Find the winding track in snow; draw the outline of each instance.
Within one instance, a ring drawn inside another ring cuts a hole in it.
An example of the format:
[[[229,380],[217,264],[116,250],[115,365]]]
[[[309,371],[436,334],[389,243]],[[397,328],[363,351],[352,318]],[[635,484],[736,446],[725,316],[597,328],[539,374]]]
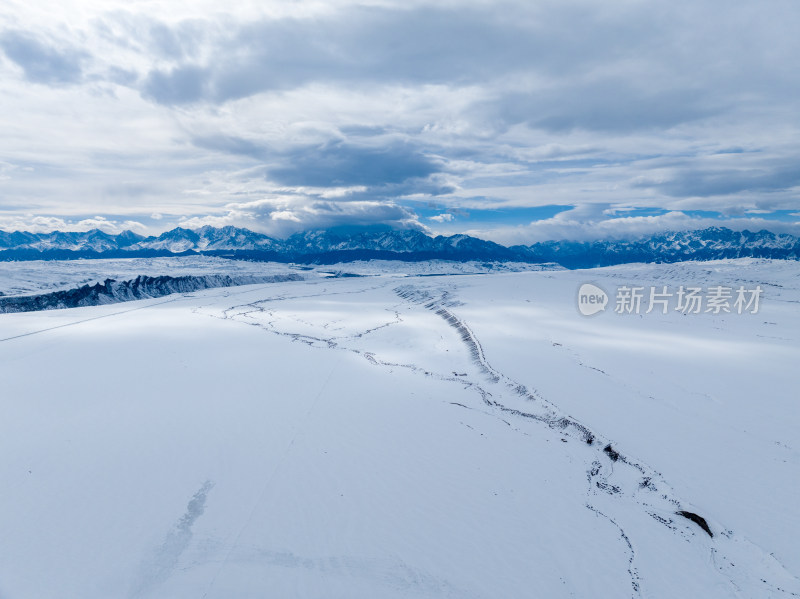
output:
[[[294,299],[308,299],[346,294],[363,294],[389,286],[391,282],[384,282],[354,291],[328,291],[327,286],[317,293],[275,296],[225,309],[221,318],[237,320],[315,347],[347,350],[361,355],[373,365],[381,367],[400,367],[441,380],[457,383],[478,393],[485,408],[508,424],[506,417],[535,421],[561,436],[580,442],[587,451],[587,478],[586,507],[616,528],[628,551],[628,573],[632,597],[641,597],[643,582],[635,566],[636,554],[634,542],[615,516],[608,513],[609,506],[616,510],[641,509],[657,522],[688,540],[706,534],[694,523],[677,515],[680,510],[687,509],[658,471],[620,451],[615,443],[564,412],[534,389],[530,389],[493,367],[487,358],[479,339],[468,324],[454,312],[458,305],[451,291],[439,285],[405,284],[392,289],[405,306],[419,306],[438,315],[459,337],[469,353],[475,372],[471,375],[442,375],[417,364],[400,364],[382,360],[378,353],[348,346],[347,341],[363,338],[372,332],[404,321],[397,306],[386,310],[394,315],[386,323],[351,335],[329,336],[323,328],[319,336],[276,329],[276,323],[286,324],[275,304]],[[772,556],[731,532],[705,514],[714,534],[710,560],[736,597],[800,597],[800,581],[783,568]],[[767,570],[746,572],[742,568],[732,569],[733,562],[746,563],[750,557],[751,567],[763,566]],[[604,510],[597,506],[597,499],[604,499]],[[450,402],[461,407],[469,407],[457,402]]]
[[[502,413],[535,420],[564,435],[582,442],[598,454],[587,471],[588,485],[586,507],[606,519],[618,529],[629,550],[629,573],[633,596],[641,596],[641,580],[635,565],[635,550],[629,536],[617,521],[594,505],[592,498],[602,492],[614,497],[630,499],[656,521],[687,538],[693,537],[698,533],[687,523],[675,518],[682,509],[682,503],[660,473],[642,463],[620,453],[613,442],[561,411],[551,402],[495,369],[487,360],[480,341],[468,325],[452,311],[457,304],[449,291],[440,290],[437,297],[427,290],[414,285],[404,285],[393,290],[402,298],[413,303],[421,304],[438,315],[459,334],[475,363],[486,376],[487,381],[476,386],[485,404],[499,409]],[[716,524],[714,533],[720,546],[711,548],[711,561],[736,595],[774,597],[785,596],[800,597],[800,581],[786,570],[774,557],[744,539],[734,538],[733,533]],[[743,575],[741,568],[733,572],[734,560],[741,564],[746,556],[761,558],[752,561],[757,563],[766,562],[770,572],[754,572]],[[510,407],[520,397],[526,401],[525,409]],[[770,581],[770,574],[779,573],[782,581]],[[628,471],[615,474],[615,466]],[[788,582],[795,588],[785,588]]]

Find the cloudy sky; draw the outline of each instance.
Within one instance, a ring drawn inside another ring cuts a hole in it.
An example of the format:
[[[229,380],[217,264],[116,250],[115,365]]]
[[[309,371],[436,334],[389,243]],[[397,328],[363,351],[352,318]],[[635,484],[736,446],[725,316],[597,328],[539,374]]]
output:
[[[603,1],[401,1],[171,2],[125,1],[38,2],[3,0],[0,23],[0,230],[103,230],[157,233],[176,226],[237,225],[281,237],[306,228],[379,224],[438,233],[466,232],[505,243],[629,236],[712,225],[800,233],[800,4],[795,0],[762,0],[758,2],[609,0]]]

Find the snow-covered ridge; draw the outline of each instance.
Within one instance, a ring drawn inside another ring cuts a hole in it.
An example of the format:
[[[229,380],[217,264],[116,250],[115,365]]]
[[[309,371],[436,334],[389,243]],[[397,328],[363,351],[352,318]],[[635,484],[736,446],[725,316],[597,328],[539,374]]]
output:
[[[632,241],[606,240],[591,242],[554,241],[508,247],[462,234],[432,237],[414,230],[306,231],[281,241],[243,228],[206,226],[195,230],[176,228],[155,237],[143,237],[128,231],[113,236],[98,230],[80,233],[54,231],[45,235],[23,232],[0,232],[0,260],[25,260],[55,258],[149,256],[199,253],[249,259],[312,263],[328,263],[375,259],[401,259],[407,261],[442,259],[459,261],[476,260],[509,261],[535,263],[556,262],[572,269],[635,262],[668,262],[749,257],[800,260],[800,239],[794,236],[769,232],[734,231],[717,227],[696,231],[669,232]]]
[[[173,293],[185,293],[202,289],[310,279],[321,280],[332,278],[371,276],[413,277],[549,270],[559,270],[559,266],[520,263],[432,261],[427,262],[359,261],[342,264],[308,266],[256,261],[229,260],[210,256],[193,255],[151,258],[28,261],[4,263],[0,269],[0,312],[31,311],[94,305],[160,297]]]
[[[248,276],[262,277],[296,272],[311,278],[328,278],[341,272],[365,276],[388,275],[399,277],[416,276],[475,274],[493,272],[514,272],[561,269],[556,265],[507,262],[488,262],[439,260],[420,262],[389,260],[358,261],[320,265],[302,265],[263,261],[233,260],[204,255],[189,256],[137,257],[70,260],[45,260],[11,261],[0,263],[0,297],[37,295],[74,289],[87,285],[91,286],[109,279],[120,281],[132,280],[141,275],[156,277],[167,275],[174,277],[217,275],[228,275],[237,279]]]
[[[167,276],[152,277],[141,275],[132,280],[122,281],[107,279],[102,283],[49,293],[29,296],[0,298],[0,312],[5,313],[23,312],[102,305],[135,300],[157,298],[176,293],[189,293],[200,290],[243,285],[295,281],[304,280],[300,274],[288,273],[281,275],[262,276],[250,275],[231,276],[225,275],[186,276],[175,277]]]

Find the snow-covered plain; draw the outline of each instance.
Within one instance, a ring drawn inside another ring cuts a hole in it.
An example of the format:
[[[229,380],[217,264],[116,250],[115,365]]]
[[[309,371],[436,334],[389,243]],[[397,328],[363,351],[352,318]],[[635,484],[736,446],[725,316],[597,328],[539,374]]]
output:
[[[3,382],[0,433],[0,586],[1,598],[459,597],[764,597],[800,597],[800,464],[798,395],[800,352],[800,265],[795,262],[742,260],[668,265],[632,265],[585,271],[551,271],[405,277],[381,267],[366,278],[326,278],[213,290],[99,307],[0,315],[0,362]],[[765,289],[758,314],[578,314],[576,291],[586,281],[611,289],[619,285],[758,285]],[[676,514],[681,509],[704,517],[713,537],[694,522]],[[414,274],[425,274],[423,265],[407,265]]]
[[[250,262],[198,255],[198,256],[143,258],[19,261],[0,262],[0,296],[21,296],[59,291],[102,282],[107,279],[130,280],[140,276],[156,276],[167,275],[172,277],[218,275],[239,276],[273,276],[292,272],[307,273],[310,278],[326,277],[340,273],[368,275],[383,274],[399,275],[470,274],[491,272],[532,271],[560,269],[557,265],[548,264],[463,262],[436,260],[419,263],[392,261],[358,261],[339,264],[310,266],[267,262]]]

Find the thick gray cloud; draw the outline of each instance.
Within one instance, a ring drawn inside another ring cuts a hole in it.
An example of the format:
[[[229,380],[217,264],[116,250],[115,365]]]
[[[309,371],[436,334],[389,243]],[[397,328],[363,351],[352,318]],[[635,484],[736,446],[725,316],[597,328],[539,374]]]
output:
[[[405,182],[411,179],[423,179],[438,171],[440,167],[435,160],[423,154],[411,146],[399,144],[376,148],[360,147],[344,143],[330,143],[319,147],[301,148],[284,159],[284,165],[269,170],[269,176],[279,184],[299,186],[305,185],[319,187],[364,185],[369,186],[391,185]]]
[[[456,1],[443,3],[383,0],[372,7],[355,1],[206,4],[176,1],[140,8],[138,4],[68,5],[49,14],[21,4],[0,19],[0,95],[7,102],[0,145],[1,209],[12,213],[5,222],[20,222],[19,206],[32,206],[39,216],[80,223],[69,215],[104,214],[150,223],[149,214],[161,214],[164,227],[179,222],[233,222],[272,231],[351,222],[418,226],[421,221],[452,230],[490,231],[495,238],[576,234],[580,236],[689,225],[683,210],[735,215],[766,209],[789,225],[791,209],[800,204],[800,74],[791,58],[800,54],[800,6],[793,0],[730,4],[717,0],[679,0],[661,4],[631,0]],[[541,226],[499,225],[493,210],[519,211],[521,221],[541,206],[573,206],[569,215],[546,218]],[[648,210],[613,216],[632,207]],[[435,200],[438,213],[423,207]]]
[[[27,79],[35,83],[54,85],[74,84],[80,82],[83,77],[82,64],[87,57],[86,53],[73,47],[58,47],[50,41],[25,31],[8,30],[0,33],[0,47],[9,59],[22,68]]]
[[[759,38],[769,8],[750,16],[747,10],[712,1],[694,8],[679,1],[673,10],[634,2],[609,4],[543,2],[439,8],[425,6],[405,9],[356,7],[315,18],[266,19],[221,30],[210,27],[206,34],[212,51],[204,61],[192,54],[174,64],[151,69],[143,79],[142,93],[162,104],[220,103],[270,91],[296,88],[314,82],[351,85],[402,84],[491,85],[494,117],[502,121],[524,122],[553,131],[575,128],[622,131],[654,127],[665,128],[725,111],[739,96],[752,98],[779,93],[786,102],[797,89],[797,77],[786,72],[784,63],[772,61],[775,51],[797,51],[800,47],[781,26],[770,40]],[[171,41],[179,35],[165,30],[159,36]],[[796,22],[797,9],[785,15]],[[732,24],[742,27],[742,31],[730,30]],[[784,3],[771,2],[777,11]]]
[[[265,159],[270,155],[267,147],[254,141],[237,136],[221,134],[213,134],[211,135],[200,135],[195,137],[191,140],[194,145],[200,148],[237,155],[253,158],[260,161]]]
[[[740,192],[763,193],[786,190],[800,186],[800,163],[795,163],[768,165],[763,168],[744,168],[740,169],[728,168],[713,170],[701,170],[689,167],[681,171],[674,177],[663,182],[651,183],[640,183],[639,187],[654,187],[674,197],[714,196],[735,194]]]
[[[577,129],[618,133],[627,133],[645,129],[668,129],[682,124],[718,114],[727,107],[728,102],[699,89],[660,89],[616,76],[599,81],[568,83],[561,88],[535,93],[511,93],[477,108],[500,122],[510,125],[522,123],[554,133],[562,133]]]
[[[333,141],[318,145],[303,145],[281,152],[244,138],[222,135],[196,136],[191,142],[201,148],[248,157],[257,162],[266,163],[264,170],[265,178],[282,187],[355,188],[348,195],[350,200],[364,200],[377,197],[391,197],[415,193],[427,193],[433,195],[452,192],[454,188],[430,178],[445,169],[445,161],[425,154],[422,149],[412,144],[394,141],[372,146],[355,144],[343,141]]]
[[[208,70],[194,65],[185,65],[171,69],[170,72],[154,71],[149,74],[144,83],[143,91],[145,96],[163,104],[180,104],[198,101],[208,94],[209,82]]]
[[[502,3],[491,5],[438,8],[429,6],[408,8],[358,7],[312,19],[268,19],[216,33],[212,42],[214,50],[206,62],[191,59],[177,65],[152,69],[145,78],[143,93],[160,103],[224,102],[268,91],[297,87],[312,82],[341,82],[360,85],[385,83],[465,85],[493,81],[499,77],[539,75],[556,81],[588,75],[609,64],[624,63],[652,54],[654,46],[666,46],[671,32],[667,23],[649,17],[646,7],[629,4],[625,10],[608,10],[598,5],[559,3]],[[617,80],[612,70],[609,86]],[[593,87],[602,88],[602,80]],[[580,96],[586,102],[592,96]]]
[[[345,12],[314,19],[271,19],[244,25],[217,38],[212,59],[202,65],[192,63],[152,70],[145,79],[143,93],[160,103],[220,102],[249,96],[263,91],[284,89],[321,81],[362,84],[391,82],[416,84],[483,81],[495,75],[499,66],[508,71],[526,65],[532,56],[552,53],[547,32],[534,32],[511,21],[506,22],[499,11],[469,9],[456,11],[433,8],[395,9],[358,7]]]

